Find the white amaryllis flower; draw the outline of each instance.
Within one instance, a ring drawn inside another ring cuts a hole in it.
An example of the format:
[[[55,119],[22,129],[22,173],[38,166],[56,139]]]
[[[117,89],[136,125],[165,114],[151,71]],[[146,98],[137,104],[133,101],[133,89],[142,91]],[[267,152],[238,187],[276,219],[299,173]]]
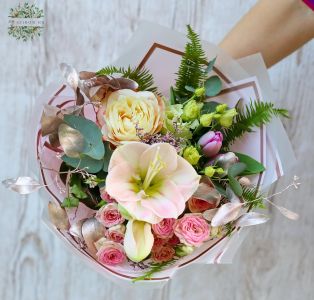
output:
[[[156,97],[154,93],[147,91],[136,92],[128,89],[123,89],[110,93],[108,97],[104,100],[97,114],[98,121],[102,127],[103,137],[107,140],[116,145],[130,141],[139,141],[137,128],[144,134],[153,134],[159,132],[162,127],[163,122],[164,106],[163,102],[160,97]]]
[[[150,145],[138,142],[133,142],[120,146],[113,152],[109,165],[106,181],[106,191],[112,197],[131,215],[133,219],[144,221],[153,224],[160,222],[164,218],[177,218],[184,210],[186,201],[191,197],[198,187],[199,183],[200,177],[192,166],[184,159],[178,155],[174,147],[166,143],[161,143]]]

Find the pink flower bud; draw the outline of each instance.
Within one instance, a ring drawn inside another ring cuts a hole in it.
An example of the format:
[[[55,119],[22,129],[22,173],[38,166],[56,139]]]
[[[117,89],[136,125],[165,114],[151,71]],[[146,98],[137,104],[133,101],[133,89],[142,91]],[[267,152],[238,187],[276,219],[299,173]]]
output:
[[[223,137],[222,133],[218,131],[217,132],[211,131],[210,131],[205,134],[199,139],[198,144],[201,146],[203,154],[208,157],[212,157],[216,155],[219,151],[222,145]]]

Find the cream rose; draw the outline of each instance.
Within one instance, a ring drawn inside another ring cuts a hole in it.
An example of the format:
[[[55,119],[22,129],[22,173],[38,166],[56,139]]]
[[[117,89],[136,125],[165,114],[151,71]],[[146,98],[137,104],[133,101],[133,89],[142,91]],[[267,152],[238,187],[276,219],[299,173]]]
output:
[[[152,92],[145,91],[137,92],[127,89],[123,89],[110,93],[109,95],[100,108],[97,115],[98,121],[102,127],[102,131],[105,139],[116,145],[120,144],[127,141],[139,141],[139,136],[138,138],[136,127],[140,129],[142,134],[153,134],[159,132],[162,126],[164,109],[162,100],[158,99]]]

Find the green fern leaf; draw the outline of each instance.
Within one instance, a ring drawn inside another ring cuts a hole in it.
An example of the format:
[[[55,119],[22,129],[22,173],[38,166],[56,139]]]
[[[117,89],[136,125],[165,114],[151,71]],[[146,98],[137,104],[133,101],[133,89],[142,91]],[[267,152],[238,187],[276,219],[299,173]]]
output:
[[[208,64],[206,60],[206,56],[201,44],[200,38],[192,29],[188,24],[187,29],[187,37],[189,40],[185,47],[185,52],[182,58],[180,66],[177,75],[178,75],[175,86],[175,90],[176,94],[180,99],[184,100],[191,96],[192,96],[193,92],[186,89],[186,85],[195,89],[202,85],[207,76],[206,69]]]
[[[127,68],[111,66],[108,66],[96,72],[97,77],[98,76],[102,76],[109,75],[116,73],[122,74],[123,77],[131,79],[137,82],[139,86],[139,90],[142,91],[147,91],[156,92],[158,88],[154,87],[154,82],[152,74],[146,69],[132,68],[130,66]]]
[[[258,208],[265,208],[263,201],[264,197],[263,194],[260,193],[258,187],[242,187],[243,189],[242,197],[245,203],[245,206],[249,208],[249,209]]]
[[[242,136],[247,132],[252,132],[254,127],[269,123],[274,116],[277,117],[281,116],[284,117],[289,117],[288,111],[284,109],[275,108],[273,103],[267,102],[251,101],[249,105],[247,105],[243,111],[238,112],[234,122],[230,128],[224,130],[224,136],[223,147],[226,151],[234,141]]]

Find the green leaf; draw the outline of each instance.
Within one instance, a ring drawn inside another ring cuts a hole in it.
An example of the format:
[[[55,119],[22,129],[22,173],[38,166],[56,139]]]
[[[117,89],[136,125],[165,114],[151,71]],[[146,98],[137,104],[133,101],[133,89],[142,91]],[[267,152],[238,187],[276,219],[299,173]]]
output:
[[[64,115],[64,122],[71,127],[79,131],[83,135],[85,142],[84,148],[82,153],[94,159],[99,160],[104,157],[105,151],[104,145],[102,139],[102,135],[101,131],[97,125],[92,121],[80,116],[70,115]]]
[[[66,208],[66,207],[68,208],[77,207],[79,204],[79,199],[75,198],[77,197],[69,196],[71,197],[66,197],[63,201],[61,205],[61,207]]]
[[[105,155],[103,161],[104,159],[103,171],[108,172],[108,168],[111,157],[111,156],[113,152],[109,147],[109,143],[107,142],[103,145],[105,145]]]
[[[185,88],[186,90],[194,93],[195,90],[196,89],[190,86],[186,85]]]
[[[269,123],[274,116],[278,117],[280,116],[284,117],[288,117],[288,111],[284,109],[275,108],[273,103],[267,102],[252,101],[249,105],[246,105],[244,110],[238,112],[238,114],[235,118],[235,120],[231,127],[225,130],[224,135],[223,145],[223,149],[227,151],[231,144],[236,140],[242,136],[247,132],[252,132],[254,127]]]
[[[72,158],[65,155],[64,154],[61,158],[65,163],[73,167],[74,168],[83,169],[87,171],[89,173],[96,173],[102,170],[104,163],[103,159],[99,160],[96,160],[88,156],[84,155],[81,156],[81,158]]]
[[[237,163],[236,163],[229,167],[228,171],[228,175],[232,177],[235,177],[241,174],[246,168],[247,167],[245,163],[241,162]]]
[[[229,175],[228,174],[229,183],[230,187],[236,195],[240,197],[241,195],[242,197],[243,190],[239,182],[233,177]]]
[[[211,97],[211,96],[215,96],[221,91],[222,87],[222,83],[220,78],[216,75],[209,77],[205,82],[205,84],[206,96]]]
[[[190,86],[196,88],[202,86],[206,78],[206,74],[205,70],[208,64],[206,60],[206,56],[205,52],[202,48],[201,40],[197,34],[192,30],[191,26],[187,25],[187,35],[188,41],[185,46],[185,52],[182,57],[179,69],[177,74],[178,76],[176,80],[175,89],[178,102],[183,102],[187,99],[191,97],[194,92],[188,91],[185,88],[185,86]]]
[[[210,61],[209,62],[207,67],[205,71],[207,72],[205,73],[207,73],[211,72],[216,61],[217,55],[215,58]]]
[[[88,197],[86,193],[84,191],[80,177],[75,174],[72,174],[70,182],[70,193],[74,195],[76,198],[81,199],[85,199]]]
[[[212,182],[214,185],[217,191],[223,196],[227,198],[228,198],[227,192],[226,191],[222,185],[217,182],[212,180]]]
[[[204,114],[215,112],[216,108],[220,103],[213,101],[209,101],[211,102],[204,102],[204,104],[201,110],[201,115]]]
[[[169,100],[171,105],[177,104],[176,103],[176,97],[175,92],[173,87],[171,85],[170,90],[170,98]]]
[[[257,174],[262,172],[266,170],[265,169],[264,165],[257,161],[251,157],[242,153],[239,153],[235,152],[235,154],[239,159],[239,161],[246,164],[246,169],[240,174],[243,175],[248,175]]]

